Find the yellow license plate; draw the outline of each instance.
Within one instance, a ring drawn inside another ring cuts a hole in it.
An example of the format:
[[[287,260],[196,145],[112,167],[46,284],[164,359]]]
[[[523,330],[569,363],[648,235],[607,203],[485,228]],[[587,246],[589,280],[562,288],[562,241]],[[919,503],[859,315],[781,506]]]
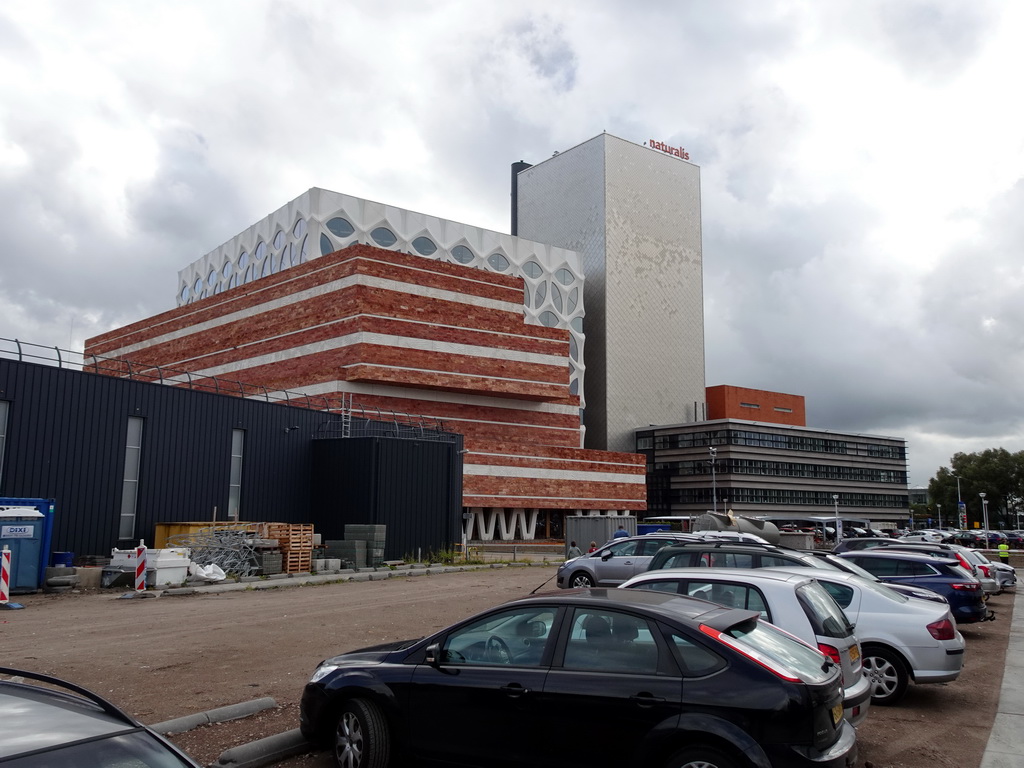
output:
[[[855,662],[860,656],[859,647],[855,644],[849,647],[849,654],[851,662]]]
[[[835,706],[831,709],[831,713],[834,725],[838,724],[842,718],[844,711],[841,703]]]

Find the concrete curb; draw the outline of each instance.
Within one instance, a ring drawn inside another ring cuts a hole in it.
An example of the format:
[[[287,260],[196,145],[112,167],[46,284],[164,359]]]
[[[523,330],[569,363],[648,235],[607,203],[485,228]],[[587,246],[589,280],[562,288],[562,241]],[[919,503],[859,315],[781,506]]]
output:
[[[143,592],[144,596],[186,596],[241,591],[252,591],[310,585],[340,583],[350,581],[372,581],[428,575],[432,576],[453,573],[514,566],[521,567],[555,567],[561,563],[530,561],[519,563],[492,563],[448,566],[437,564],[426,566],[413,566],[407,569],[364,569],[359,572],[349,571],[331,572],[320,574],[275,574],[264,580],[251,581],[247,579],[243,581],[226,580],[221,582],[204,584],[197,583],[190,586]]]
[[[209,768],[258,768],[278,762],[289,757],[317,749],[304,739],[298,729],[288,731],[235,747],[223,752]]]
[[[203,725],[228,721],[243,718],[277,706],[276,701],[270,697],[261,698],[177,718],[150,726],[153,730],[162,735],[184,732]]]

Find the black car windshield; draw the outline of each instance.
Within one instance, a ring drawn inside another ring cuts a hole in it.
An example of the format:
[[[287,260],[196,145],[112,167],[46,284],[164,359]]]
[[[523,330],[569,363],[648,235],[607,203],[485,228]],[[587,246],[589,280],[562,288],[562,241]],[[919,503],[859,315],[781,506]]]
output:
[[[832,666],[822,653],[772,625],[762,621],[745,623],[729,630],[726,634],[733,638],[740,644],[748,647],[753,657],[764,656],[790,671],[797,677],[807,683],[820,683],[828,680],[832,674]]]
[[[824,587],[815,581],[803,585],[797,589],[797,593],[804,610],[814,629],[815,634],[833,638],[844,638],[852,634],[854,628],[840,607]]]
[[[183,760],[147,732],[140,730],[87,741],[55,749],[50,749],[11,759],[4,764],[13,768],[94,768],[192,768],[193,764]]]

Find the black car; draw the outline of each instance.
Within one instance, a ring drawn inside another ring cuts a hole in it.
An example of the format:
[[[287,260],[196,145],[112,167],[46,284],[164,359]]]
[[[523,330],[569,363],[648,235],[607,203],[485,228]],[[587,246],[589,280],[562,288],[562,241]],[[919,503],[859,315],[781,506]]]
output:
[[[126,768],[200,768],[198,764],[166,740],[99,696],[85,689],[54,677],[21,670],[0,667],[0,675],[14,677],[0,681],[0,763],[13,768]]]
[[[506,603],[425,638],[346,653],[320,663],[302,695],[300,725],[305,738],[332,747],[337,764],[346,768],[380,768],[405,760],[480,766],[625,767],[663,768],[846,767],[856,762],[856,733],[842,715],[841,669],[823,654],[760,620],[756,611],[727,608],[697,599],[651,591],[594,588],[552,592]]]

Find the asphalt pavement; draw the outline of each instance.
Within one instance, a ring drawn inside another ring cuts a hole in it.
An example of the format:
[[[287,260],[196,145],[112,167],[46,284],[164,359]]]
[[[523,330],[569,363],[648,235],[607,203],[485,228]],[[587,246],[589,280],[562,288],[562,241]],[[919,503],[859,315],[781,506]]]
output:
[[[980,768],[1021,768],[1024,751],[1024,687],[1019,684],[1024,678],[1024,583],[1016,591],[1000,696],[993,725]],[[298,729],[237,747],[223,754],[215,766],[219,768],[255,768],[268,765],[305,750],[306,746]],[[167,591],[168,595],[285,587],[340,580],[337,574],[294,574],[290,578],[254,583],[220,583]],[[394,574],[400,576],[421,575],[494,567],[494,565],[448,566],[433,564],[429,566],[419,565]],[[390,573],[366,569],[361,573],[346,575],[341,579],[372,580],[390,577]],[[251,714],[230,712],[228,707],[221,718],[201,713],[193,717],[209,722]],[[550,565],[542,561],[514,565]],[[170,730],[183,730],[176,721]],[[509,567],[503,564],[496,567]]]

